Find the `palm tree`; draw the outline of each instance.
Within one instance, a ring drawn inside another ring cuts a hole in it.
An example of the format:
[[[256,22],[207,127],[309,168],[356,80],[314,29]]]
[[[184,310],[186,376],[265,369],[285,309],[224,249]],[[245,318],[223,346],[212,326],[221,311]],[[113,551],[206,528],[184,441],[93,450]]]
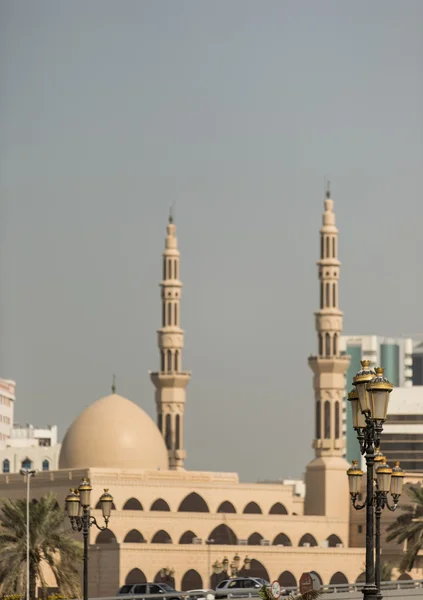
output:
[[[58,505],[54,493],[42,497],[39,502],[32,502],[29,507],[30,517],[30,546],[29,553],[30,559],[29,570],[30,598],[35,600],[36,592],[36,582],[38,578],[42,588],[47,588],[42,567],[48,565],[53,573],[60,591],[70,597],[76,597],[79,592],[79,574],[77,568],[83,556],[82,544],[74,539],[71,532],[63,529],[64,514]],[[12,500],[8,499],[3,501],[0,516],[0,594],[20,593],[24,595],[26,586],[26,499]]]
[[[396,540],[398,544],[402,544],[407,540],[407,550],[404,554],[399,566],[400,572],[410,571],[413,567],[416,558],[420,550],[423,549],[423,488],[411,486],[408,490],[408,494],[413,504],[401,505],[399,507],[403,512],[397,518],[388,528],[389,534],[386,541]]]

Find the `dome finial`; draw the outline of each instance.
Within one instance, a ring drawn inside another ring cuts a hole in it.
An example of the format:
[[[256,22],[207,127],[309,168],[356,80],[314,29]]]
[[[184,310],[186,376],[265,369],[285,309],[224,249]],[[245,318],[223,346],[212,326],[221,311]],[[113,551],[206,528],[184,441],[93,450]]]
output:
[[[174,219],[173,212],[173,205],[172,203],[169,209],[169,224],[172,224]]]
[[[114,374],[113,376],[111,390],[112,390],[112,394],[115,394],[116,392],[116,377]]]
[[[330,180],[328,179],[326,183],[326,197],[329,199],[331,195],[330,184]]]

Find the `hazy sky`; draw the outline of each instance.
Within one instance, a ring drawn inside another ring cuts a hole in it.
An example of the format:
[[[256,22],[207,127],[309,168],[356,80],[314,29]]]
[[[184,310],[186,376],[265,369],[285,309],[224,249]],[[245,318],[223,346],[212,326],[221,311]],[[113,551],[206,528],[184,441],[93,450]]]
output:
[[[0,1],[0,270],[0,376],[17,380],[16,420],[40,425],[58,423],[61,435],[82,409],[109,391],[114,372],[119,391],[155,416],[154,391],[147,370],[159,367],[155,332],[160,324],[159,282],[168,206],[174,202],[184,290],[181,321],[185,332],[184,368],[193,372],[186,397],[187,468],[238,471],[244,480],[298,476],[311,456],[314,406],[308,355],[316,350],[313,313],[318,304],[317,267],[325,174],[331,178],[340,237],[341,280],[340,297],[345,332],[393,335],[422,333],[423,51],[423,2],[419,0],[303,0],[123,1]]]

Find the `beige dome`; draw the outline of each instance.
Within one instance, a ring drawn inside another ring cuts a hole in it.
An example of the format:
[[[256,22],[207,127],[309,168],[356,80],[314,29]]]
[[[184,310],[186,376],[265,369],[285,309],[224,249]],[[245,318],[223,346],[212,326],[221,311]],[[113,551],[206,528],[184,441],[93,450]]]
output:
[[[101,468],[136,469],[168,469],[168,459],[167,450],[162,435],[153,420],[139,407],[129,400],[116,394],[112,394],[96,401],[80,414],[67,431],[63,441],[59,459],[59,469],[100,467]]]

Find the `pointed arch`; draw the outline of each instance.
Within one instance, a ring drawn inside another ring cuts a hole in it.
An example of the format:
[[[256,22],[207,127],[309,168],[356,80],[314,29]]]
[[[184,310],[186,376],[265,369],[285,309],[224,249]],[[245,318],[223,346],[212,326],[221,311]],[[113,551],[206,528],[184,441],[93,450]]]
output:
[[[304,546],[305,544],[309,544],[310,546],[315,547],[318,545],[316,539],[311,534],[307,533],[302,536],[299,542],[298,546]]]
[[[150,511],[159,511],[170,512],[170,508],[168,504],[164,499],[160,498],[156,500],[155,500],[151,506]]]
[[[344,573],[337,571],[331,578],[329,582],[329,585],[342,585],[347,584],[349,583],[347,578]]]
[[[195,537],[197,537],[195,533],[193,531],[189,530],[185,532],[184,532],[180,538],[179,540],[179,544],[192,544]]]
[[[24,469],[32,469],[32,462],[30,458],[28,457],[26,457],[21,463],[21,468]]]
[[[10,463],[9,459],[4,459],[3,462],[3,473],[10,473]]]
[[[217,513],[236,513],[236,510],[234,506],[231,502],[227,501],[223,501],[219,506],[217,510]]]
[[[328,542],[328,547],[332,548],[337,547],[338,544],[342,544],[343,545],[341,540],[337,535],[333,534],[329,536],[326,541]]]
[[[126,535],[124,539],[124,543],[145,543],[146,541],[142,534],[137,530],[135,529],[131,529]]]
[[[262,540],[264,539],[262,535],[256,532],[255,532],[249,536],[247,543],[249,545],[260,545]]]
[[[103,529],[105,530],[100,531],[97,536],[95,542],[95,544],[100,544],[117,543],[117,540],[115,535],[112,530],[108,529]]]
[[[171,544],[172,540],[170,536],[167,532],[163,530],[158,530],[160,531],[156,532],[151,541],[151,543],[156,543],[167,544],[167,543]]]
[[[284,571],[279,575],[278,580],[282,588],[286,588],[295,587],[297,586],[297,581],[295,577],[292,573],[288,571]]]
[[[140,569],[136,568],[133,568],[127,575],[125,579],[125,584],[129,584],[146,583],[147,581],[145,574]]]
[[[413,578],[407,573],[403,573],[398,577],[398,581],[413,581]]]
[[[165,583],[170,586],[174,589],[175,587],[175,581],[174,577],[169,575],[169,576],[164,575],[162,568],[161,570],[157,572],[154,578],[154,583]]]
[[[225,524],[221,524],[212,531],[208,537],[209,542],[214,544],[223,545],[237,545],[237,537],[232,529]],[[212,543],[211,540],[215,540]]]
[[[330,339],[330,334],[327,332],[326,331],[325,338],[325,355],[326,357],[330,357],[331,356]]]
[[[42,471],[49,471],[50,469],[50,461],[48,459],[44,459],[42,462]]]
[[[203,498],[196,492],[192,492],[187,496],[184,499],[181,503],[178,509],[178,512],[188,512],[199,513],[210,512],[207,504]]]
[[[274,539],[272,545],[279,546],[277,545],[288,546],[292,546],[292,543],[290,539],[287,535],[283,533],[279,533]]]
[[[330,423],[331,415],[331,409],[330,402],[331,401],[327,400],[324,403],[324,438],[326,439],[330,439],[331,435],[331,421]]]
[[[256,502],[253,501],[248,503],[245,507],[243,511],[244,514],[262,514],[262,511],[260,507]]]
[[[357,583],[365,583],[366,579],[366,574],[367,573],[363,572],[357,577],[356,582]]]
[[[181,591],[185,591],[199,589],[203,589],[203,582],[201,577],[197,571],[193,569],[190,569],[183,575],[181,585]]]
[[[138,510],[142,511],[143,507],[141,503],[138,499],[137,499],[133,497],[128,499],[125,503],[123,507],[123,510]]]
[[[281,515],[285,515],[289,514],[286,508],[281,502],[276,502],[270,509],[269,514],[275,515],[276,514]]]
[[[270,581],[269,575],[266,569],[263,564],[259,561],[255,559],[252,559],[251,562],[250,570],[246,573],[248,577],[259,577],[265,579],[266,581]]]

